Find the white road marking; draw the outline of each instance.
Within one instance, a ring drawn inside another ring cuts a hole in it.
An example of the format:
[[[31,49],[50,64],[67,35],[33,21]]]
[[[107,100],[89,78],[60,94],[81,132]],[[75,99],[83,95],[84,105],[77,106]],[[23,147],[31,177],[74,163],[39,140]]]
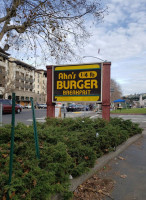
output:
[[[91,116],[90,119],[100,116],[98,115],[93,115],[95,116]]]
[[[41,117],[43,118],[36,118],[36,121],[41,122],[46,122],[45,117]],[[28,121],[32,122],[33,120],[34,119],[29,119],[26,121]]]

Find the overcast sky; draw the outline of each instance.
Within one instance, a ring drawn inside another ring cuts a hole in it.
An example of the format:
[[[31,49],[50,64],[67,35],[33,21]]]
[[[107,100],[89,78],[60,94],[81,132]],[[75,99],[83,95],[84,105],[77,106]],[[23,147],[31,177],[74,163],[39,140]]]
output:
[[[104,18],[104,22],[98,25],[94,28],[92,32],[93,36],[84,50],[84,56],[95,56],[100,58],[104,60],[112,61],[111,73],[111,77],[117,81],[120,85],[122,89],[123,95],[139,93],[146,93],[146,0],[109,0],[108,3],[109,10],[109,14]],[[84,62],[88,62],[92,61],[96,62],[99,59],[93,58],[84,58]],[[99,55],[98,52],[99,48],[100,50]]]
[[[106,15],[102,23],[97,24],[89,30],[92,32],[92,36],[79,54],[83,59],[80,61],[84,63],[95,62],[101,62],[97,58],[89,57],[83,58],[84,56],[91,56],[98,57],[101,59],[111,61],[112,64],[111,69],[111,77],[119,83],[122,89],[123,95],[133,94],[138,93],[146,93],[146,0],[103,0],[108,7],[108,15]],[[41,66],[38,62],[38,66],[47,68],[44,66],[54,64],[50,59],[50,62],[44,63],[40,60]],[[34,65],[34,60],[32,59],[24,61]],[[88,21],[87,26],[90,27],[90,21]],[[17,57],[19,59],[17,54],[16,58]],[[24,52],[23,55],[24,58]]]

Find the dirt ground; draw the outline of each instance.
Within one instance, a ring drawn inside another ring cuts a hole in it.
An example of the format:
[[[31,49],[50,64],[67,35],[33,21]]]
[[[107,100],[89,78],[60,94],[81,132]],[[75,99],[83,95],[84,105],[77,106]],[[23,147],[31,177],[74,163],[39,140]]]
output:
[[[74,192],[74,196],[73,200],[103,200],[108,197],[108,199],[113,199],[110,195],[110,193],[114,187],[115,181],[111,179],[104,177],[106,178],[100,178],[100,175],[99,175],[103,170],[108,171],[108,166],[106,166],[106,169],[104,168],[101,170],[96,174],[95,174],[89,179],[77,188]]]

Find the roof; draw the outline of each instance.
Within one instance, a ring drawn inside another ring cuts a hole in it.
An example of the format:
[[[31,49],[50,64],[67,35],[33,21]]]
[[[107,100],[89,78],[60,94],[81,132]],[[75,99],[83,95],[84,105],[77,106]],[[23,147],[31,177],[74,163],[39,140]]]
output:
[[[17,65],[21,65],[22,67],[29,68],[31,70],[35,70],[35,67],[32,66],[28,64],[14,58],[10,58],[9,61],[12,62],[16,63]]]
[[[41,69],[36,69],[36,71],[44,71],[45,72],[47,70]]]
[[[39,73],[41,73],[43,71],[44,72],[44,76],[47,77],[47,70],[41,69],[36,69],[35,71]]]
[[[115,103],[119,103],[117,102],[121,103],[119,102],[124,102],[126,101],[122,99],[118,99],[113,101]]]

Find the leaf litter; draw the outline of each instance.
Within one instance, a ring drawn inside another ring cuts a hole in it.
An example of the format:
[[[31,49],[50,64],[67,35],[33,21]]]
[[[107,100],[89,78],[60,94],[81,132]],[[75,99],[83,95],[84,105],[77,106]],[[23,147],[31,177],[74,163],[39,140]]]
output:
[[[102,200],[106,198],[107,197],[109,197],[109,199],[113,199],[110,195],[110,193],[114,187],[115,181],[109,178],[101,178],[97,175],[99,174],[95,174],[89,179],[77,188],[74,192],[74,196],[73,200]]]

